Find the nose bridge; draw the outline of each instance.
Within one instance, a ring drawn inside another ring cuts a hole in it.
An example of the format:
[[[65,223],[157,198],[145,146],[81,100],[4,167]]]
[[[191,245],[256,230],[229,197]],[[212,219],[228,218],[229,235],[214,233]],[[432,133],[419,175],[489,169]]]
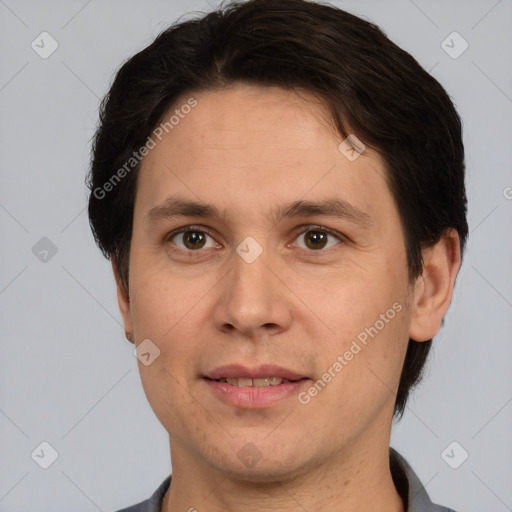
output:
[[[218,328],[224,330],[230,326],[247,335],[252,335],[257,330],[263,327],[278,330],[288,327],[291,317],[290,308],[279,282],[270,269],[273,258],[268,249],[249,237],[238,246],[236,252],[231,260],[232,268],[226,278],[220,299],[215,312],[215,322]]]
[[[267,267],[269,256],[268,250],[262,250],[260,254],[256,256],[255,249],[250,242],[246,245],[240,244],[233,262],[234,268],[232,273],[230,286],[231,292],[229,296],[238,307],[239,313],[247,315],[251,314],[261,314],[270,308],[272,300],[272,290],[273,284],[270,278],[271,273]],[[248,245],[249,251],[245,253],[242,251],[247,250]]]

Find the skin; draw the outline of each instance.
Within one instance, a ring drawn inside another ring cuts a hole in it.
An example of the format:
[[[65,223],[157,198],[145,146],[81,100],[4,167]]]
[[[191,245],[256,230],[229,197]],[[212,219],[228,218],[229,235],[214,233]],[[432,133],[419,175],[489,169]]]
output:
[[[388,463],[389,440],[396,392],[409,337],[422,342],[435,336],[451,300],[455,278],[460,266],[459,239],[453,230],[424,253],[425,271],[414,283],[409,283],[403,233],[397,209],[385,180],[384,161],[369,148],[353,162],[337,149],[342,139],[334,129],[326,107],[310,94],[238,84],[218,91],[189,94],[179,99],[170,111],[185,103],[192,95],[199,104],[144,158],[138,179],[130,257],[128,292],[117,278],[119,303],[127,334],[136,345],[149,337],[162,353],[149,367],[139,363],[142,384],[153,410],[169,434],[173,479],[161,511],[278,511],[315,510],[352,512],[363,510],[402,511],[405,507],[393,484]],[[305,391],[329,369],[364,329],[371,326],[397,301],[403,308],[308,404],[301,404],[294,394],[265,409],[233,407],[219,399],[201,376],[224,364],[239,363],[253,368],[264,363],[277,364],[312,379],[303,383]],[[299,200],[319,201],[335,197],[349,202],[369,217],[364,226],[347,219],[315,215],[277,221],[269,214],[276,206]],[[149,219],[148,212],[174,196],[213,204],[226,213],[224,218],[177,217]],[[206,230],[205,246],[191,250],[182,235],[168,235],[187,225]],[[235,250],[248,235],[254,238],[264,251],[253,263],[246,263]],[[339,238],[329,234],[326,248],[308,245],[319,226],[339,234]],[[237,454],[248,443],[260,458],[252,467],[243,464]]]

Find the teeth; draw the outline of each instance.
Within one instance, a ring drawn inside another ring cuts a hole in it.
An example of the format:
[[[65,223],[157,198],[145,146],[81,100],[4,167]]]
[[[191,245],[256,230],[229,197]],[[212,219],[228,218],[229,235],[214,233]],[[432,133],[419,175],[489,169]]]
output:
[[[254,388],[255,387],[266,387],[270,386],[269,379],[267,378],[258,378],[252,380]]]
[[[220,382],[224,382],[229,384],[233,386],[242,387],[266,387],[278,385],[284,382],[291,382],[290,380],[279,377],[269,377],[267,378],[258,378],[254,379],[242,378],[231,378],[219,379]]]

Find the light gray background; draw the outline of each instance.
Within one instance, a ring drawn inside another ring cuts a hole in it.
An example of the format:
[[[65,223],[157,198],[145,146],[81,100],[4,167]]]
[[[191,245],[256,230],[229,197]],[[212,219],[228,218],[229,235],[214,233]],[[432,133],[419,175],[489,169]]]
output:
[[[1,245],[0,305],[2,322],[0,420],[0,511],[111,511],[147,498],[171,471],[166,433],[153,414],[143,394],[132,346],[125,340],[118,313],[110,267],[93,244],[85,210],[86,192],[83,184],[99,102],[121,62],[151,42],[153,36],[186,12],[210,9],[205,0],[99,1],[50,1],[0,0],[1,73],[0,77],[1,161],[0,213]],[[511,159],[512,75],[510,63],[512,52],[512,4],[511,0],[451,1],[401,0],[389,1],[336,1],[333,3],[377,22],[394,41],[413,54],[449,91],[463,119],[467,156],[470,241],[445,327],[436,339],[424,382],[410,400],[404,419],[395,426],[391,444],[405,456],[421,478],[433,500],[465,512],[512,510],[512,343],[512,239],[512,186]],[[48,31],[60,46],[48,59],[42,59],[30,46],[42,31]],[[58,452],[58,459],[47,469],[40,468],[30,455],[45,440]],[[455,30],[470,44],[458,59],[451,58],[440,44]],[[452,469],[440,455],[455,440],[470,454],[458,469]],[[59,250],[44,263],[31,250],[41,237],[48,237]]]

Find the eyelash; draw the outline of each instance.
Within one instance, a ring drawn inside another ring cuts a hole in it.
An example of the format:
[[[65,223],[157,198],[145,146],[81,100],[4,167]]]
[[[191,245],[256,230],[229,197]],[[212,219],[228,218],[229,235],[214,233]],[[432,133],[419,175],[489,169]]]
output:
[[[301,226],[302,230],[295,233],[295,237],[294,240],[310,231],[316,231],[328,234],[332,237],[336,238],[340,243],[347,239],[339,233],[319,225],[308,225],[306,226]],[[197,232],[208,235],[210,238],[214,239],[213,235],[209,233],[209,231],[199,226],[190,225],[171,232],[165,237],[164,241],[165,243],[169,242],[178,235],[189,232]],[[330,247],[326,249],[309,250],[301,248],[299,249],[312,253],[318,253],[327,252],[334,247]],[[176,250],[191,253],[200,253],[202,249],[193,250],[178,248]]]

